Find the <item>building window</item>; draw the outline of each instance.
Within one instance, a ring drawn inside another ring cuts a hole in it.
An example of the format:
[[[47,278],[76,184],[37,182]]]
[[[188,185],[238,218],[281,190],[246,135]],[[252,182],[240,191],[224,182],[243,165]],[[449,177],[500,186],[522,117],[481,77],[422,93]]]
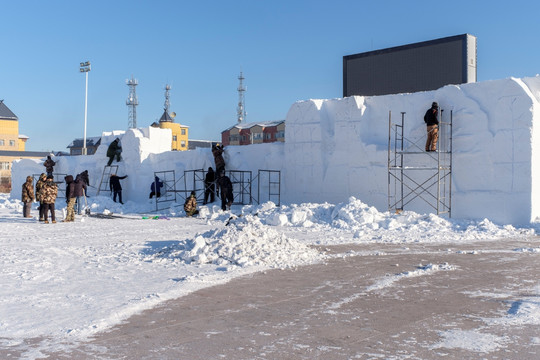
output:
[[[272,138],[272,133],[265,133],[264,135],[264,139],[267,140],[271,140]]]
[[[181,135],[186,135],[186,129],[181,129]]]
[[[276,138],[284,138],[284,133],[285,133],[283,129],[282,131],[278,131],[276,134]]]
[[[3,170],[9,170],[10,166],[10,163],[8,162],[0,162],[0,169]]]
[[[10,140],[10,146],[15,146],[16,145],[15,140]]]
[[[173,135],[173,136],[172,140],[176,142],[177,140],[177,135]]]
[[[258,140],[262,139],[262,133],[254,133],[253,136],[253,140]]]
[[[186,147],[186,143],[183,139],[181,142],[181,147]]]
[[[230,135],[229,137],[229,141],[232,142],[238,141],[239,137],[240,136],[236,134],[234,135]]]
[[[5,145],[5,141],[4,140],[0,140],[0,146],[4,146]]]

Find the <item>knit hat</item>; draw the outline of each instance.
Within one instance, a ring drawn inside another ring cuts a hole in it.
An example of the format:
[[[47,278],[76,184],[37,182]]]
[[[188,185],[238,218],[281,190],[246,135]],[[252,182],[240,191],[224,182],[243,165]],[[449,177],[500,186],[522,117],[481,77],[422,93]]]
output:
[[[432,104],[432,108],[438,108],[438,103],[437,102],[433,102]]]

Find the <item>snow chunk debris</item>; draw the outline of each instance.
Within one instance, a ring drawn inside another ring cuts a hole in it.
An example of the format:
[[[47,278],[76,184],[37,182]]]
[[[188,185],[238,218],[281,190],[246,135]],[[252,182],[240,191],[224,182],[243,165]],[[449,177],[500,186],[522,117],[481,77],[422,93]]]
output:
[[[316,262],[321,260],[323,256],[319,251],[295,240],[288,238],[270,227],[263,224],[257,217],[250,215],[231,219],[229,226],[199,235],[194,239],[161,251],[157,254],[153,255],[154,259],[161,259],[166,258],[174,260],[179,260],[189,263],[207,264],[209,263],[221,266],[234,265],[242,267],[255,266],[263,266],[273,268],[287,268]]]

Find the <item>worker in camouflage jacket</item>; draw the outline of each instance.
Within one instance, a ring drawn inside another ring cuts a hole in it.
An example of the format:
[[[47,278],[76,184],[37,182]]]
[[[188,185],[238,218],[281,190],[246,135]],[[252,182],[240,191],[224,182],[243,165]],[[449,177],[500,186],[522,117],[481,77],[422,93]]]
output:
[[[197,209],[197,202],[196,195],[195,191],[192,191],[191,194],[186,200],[184,205],[184,209],[187,217],[190,217],[194,215],[196,215],[200,212]]]
[[[42,188],[42,192],[41,194],[44,207],[43,214],[44,212],[44,223],[48,223],[48,212],[50,211],[51,215],[51,219],[52,223],[56,223],[55,214],[55,203],[58,192],[57,185],[54,183],[52,174],[51,176],[47,176],[45,183]]]
[[[52,175],[53,175],[53,168],[56,164],[57,163],[53,160],[52,159],[50,155],[48,157],[47,155],[47,160],[45,160],[43,165],[45,166],[47,174],[47,176]]]
[[[44,208],[42,199],[43,199],[42,195],[43,191],[42,190],[46,180],[47,175],[43,172],[36,183],[35,190],[35,195],[36,201],[40,202],[39,209],[39,221],[44,221],[44,216],[43,211],[44,213]]]
[[[26,217],[31,217],[30,212],[31,214],[31,205],[34,200],[33,180],[32,176],[27,176],[26,181],[22,186],[22,199],[21,199],[23,203],[23,216]]]

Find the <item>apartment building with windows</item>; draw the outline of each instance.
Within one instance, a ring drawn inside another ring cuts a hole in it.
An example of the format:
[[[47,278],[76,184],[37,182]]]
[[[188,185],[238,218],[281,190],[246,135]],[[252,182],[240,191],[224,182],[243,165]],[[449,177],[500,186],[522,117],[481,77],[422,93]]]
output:
[[[222,132],[222,142],[224,146],[233,145],[245,145],[275,142],[285,142],[285,120],[281,120],[279,121],[258,122],[250,123],[243,123],[237,124],[223,131]]]

